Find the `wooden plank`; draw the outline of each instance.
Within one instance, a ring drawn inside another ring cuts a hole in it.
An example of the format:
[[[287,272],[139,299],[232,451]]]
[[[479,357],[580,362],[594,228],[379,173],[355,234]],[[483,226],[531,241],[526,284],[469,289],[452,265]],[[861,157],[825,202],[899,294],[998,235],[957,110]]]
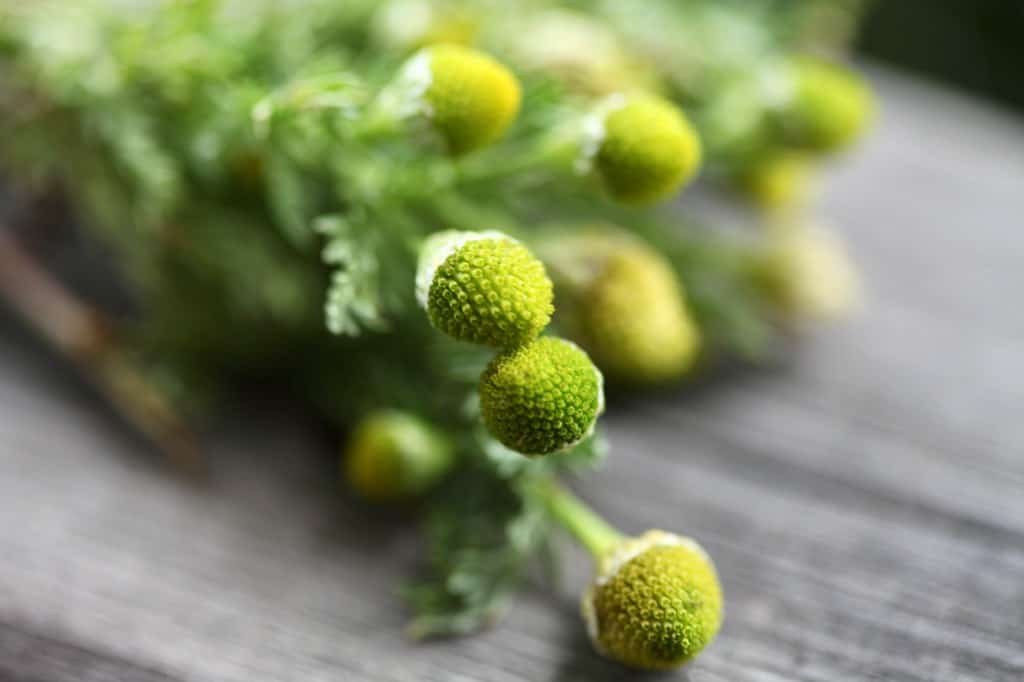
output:
[[[102,655],[95,651],[54,639],[49,636],[22,630],[10,624],[0,622],[0,678],[12,682],[118,682],[129,679],[133,682],[177,682],[174,678],[131,662]]]
[[[605,470],[578,483],[579,491],[628,532],[656,525],[698,536],[717,559],[727,594],[727,620],[719,640],[687,671],[690,681],[984,680],[1024,680],[1024,428],[1018,414],[1024,401],[1024,311],[1009,294],[1022,290],[1024,129],[1010,119],[892,76],[878,74],[886,105],[879,134],[837,174],[823,213],[845,231],[866,273],[871,298],[860,320],[809,340],[787,365],[673,395],[613,403],[607,424],[615,450]],[[415,562],[417,548],[405,520],[378,515],[337,491],[334,445],[320,440],[300,416],[273,402],[247,406],[206,435],[213,454],[213,480],[203,489],[175,480],[59,363],[0,319],[0,676],[20,680],[414,680],[579,681],[637,679],[590,652],[577,613],[577,598],[590,570],[586,558],[573,549],[563,586],[527,589],[499,628],[474,638],[419,645],[404,640],[396,587]]]

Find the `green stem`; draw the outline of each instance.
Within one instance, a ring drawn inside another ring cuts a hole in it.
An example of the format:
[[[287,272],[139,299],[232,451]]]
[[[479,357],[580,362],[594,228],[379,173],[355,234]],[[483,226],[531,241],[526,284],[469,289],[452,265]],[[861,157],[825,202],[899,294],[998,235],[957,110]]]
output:
[[[540,491],[553,517],[560,523],[598,560],[623,539],[623,535],[604,520],[581,500],[552,478],[541,484]]]
[[[578,143],[571,138],[561,135],[552,135],[544,138],[519,154],[510,158],[503,154],[501,159],[495,159],[492,155],[482,154],[475,157],[470,161],[462,164],[459,173],[459,180],[464,183],[487,182],[541,169],[570,169],[578,150]]]
[[[354,128],[353,135],[358,141],[367,144],[373,143],[383,138],[397,135],[402,128],[403,124],[401,118],[375,104],[373,104],[365,116],[360,119]]]

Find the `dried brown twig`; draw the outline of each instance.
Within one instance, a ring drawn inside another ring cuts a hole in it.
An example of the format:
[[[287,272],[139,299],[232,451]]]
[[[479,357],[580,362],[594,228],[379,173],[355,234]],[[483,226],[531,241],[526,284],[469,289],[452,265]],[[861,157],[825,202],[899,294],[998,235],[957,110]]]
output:
[[[202,457],[191,433],[160,393],[150,383],[117,345],[113,326],[102,313],[81,301],[45,270],[22,248],[11,234],[0,226],[0,298],[13,308],[39,336],[72,362],[127,422],[161,450],[172,464],[189,475],[200,475],[204,469]]]

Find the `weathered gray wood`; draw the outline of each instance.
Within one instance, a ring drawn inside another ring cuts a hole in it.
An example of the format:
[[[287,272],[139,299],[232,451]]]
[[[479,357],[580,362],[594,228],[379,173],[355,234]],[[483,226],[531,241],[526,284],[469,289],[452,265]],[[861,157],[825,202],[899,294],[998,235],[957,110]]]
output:
[[[688,672],[691,681],[1024,680],[1024,309],[1017,300],[1024,289],[1024,126],[956,98],[879,73],[885,107],[880,131],[863,150],[838,169],[821,213],[845,231],[865,272],[869,302],[859,320],[811,339],[788,367],[746,375],[699,391],[615,404],[607,420],[615,451],[604,471],[579,483],[579,491],[627,531],[662,525],[698,536],[718,560],[727,594],[727,621],[719,639]],[[580,554],[558,590],[527,590],[498,629],[470,639],[422,645],[405,642],[395,587],[415,561],[415,544],[402,523],[369,512],[337,492],[333,449],[282,405],[252,405],[208,434],[214,469],[210,485],[200,490],[173,479],[66,370],[6,321],[0,341],[0,677],[18,680],[403,680],[586,681],[637,678],[591,655],[576,613],[576,596],[590,568]]]
[[[25,631],[16,626],[3,624],[0,639],[0,678],[16,682],[110,682],[130,679],[134,682],[177,682],[174,678],[155,671],[142,668],[122,660],[102,655],[91,649],[87,649],[40,634]]]

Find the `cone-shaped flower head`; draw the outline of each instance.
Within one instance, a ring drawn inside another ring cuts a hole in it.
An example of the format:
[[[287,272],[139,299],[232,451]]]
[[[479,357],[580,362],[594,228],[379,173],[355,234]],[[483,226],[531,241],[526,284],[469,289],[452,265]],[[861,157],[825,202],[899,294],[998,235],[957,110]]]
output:
[[[722,620],[722,591],[713,563],[701,547],[691,539],[652,529],[639,538],[623,540],[600,560],[595,580],[583,597],[582,612],[592,641],[599,652],[628,666],[644,669],[667,669],[675,667],[693,658],[716,636]]]
[[[344,453],[343,466],[346,479],[356,492],[367,499],[375,501],[397,500],[414,496],[424,492],[436,483],[448,472],[454,461],[454,450],[446,437],[421,419],[405,412],[383,409],[364,418],[354,431]]]
[[[542,455],[561,451],[579,442],[592,433],[597,419],[604,407],[603,384],[601,374],[582,350],[570,342],[555,337],[542,337],[534,342],[499,355],[488,366],[480,379],[480,396],[483,419],[490,433],[506,447],[526,455]]]
[[[856,306],[861,293],[857,273],[841,241],[834,233],[817,227],[798,224],[777,226],[770,236],[770,241],[761,258],[757,273],[763,287],[785,315],[795,319],[806,318],[826,319],[840,317]]]
[[[793,92],[789,102],[782,112],[783,131],[790,143],[798,147],[819,152],[837,151],[847,146],[859,136],[873,118],[875,105],[871,90],[858,74],[842,66],[810,58],[803,58],[794,61],[790,66]]]
[[[684,293],[675,272],[659,253],[637,238],[617,230],[601,228],[552,239],[540,247],[555,281],[558,300],[558,319],[573,339],[577,340],[611,381],[632,385],[661,383],[679,378],[692,366],[700,346],[700,333],[687,308]]]
[[[534,340],[548,323],[553,311],[553,288],[541,262],[523,245],[499,232],[467,232],[447,231],[432,235],[422,249],[417,276],[417,295],[433,325],[456,339],[501,348],[515,347]]]
[[[484,53],[460,45],[447,44],[427,47],[412,57],[403,69],[400,83],[413,104],[432,124],[445,141],[452,154],[461,155],[492,143],[504,134],[514,120],[520,107],[521,93],[519,82],[507,68]]]
[[[585,120],[582,167],[587,170],[592,166],[601,178],[609,194],[620,202],[631,204],[647,204],[668,198],[693,178],[701,162],[702,153],[700,140],[694,128],[681,111],[671,103],[653,96],[635,96],[611,95]]]

